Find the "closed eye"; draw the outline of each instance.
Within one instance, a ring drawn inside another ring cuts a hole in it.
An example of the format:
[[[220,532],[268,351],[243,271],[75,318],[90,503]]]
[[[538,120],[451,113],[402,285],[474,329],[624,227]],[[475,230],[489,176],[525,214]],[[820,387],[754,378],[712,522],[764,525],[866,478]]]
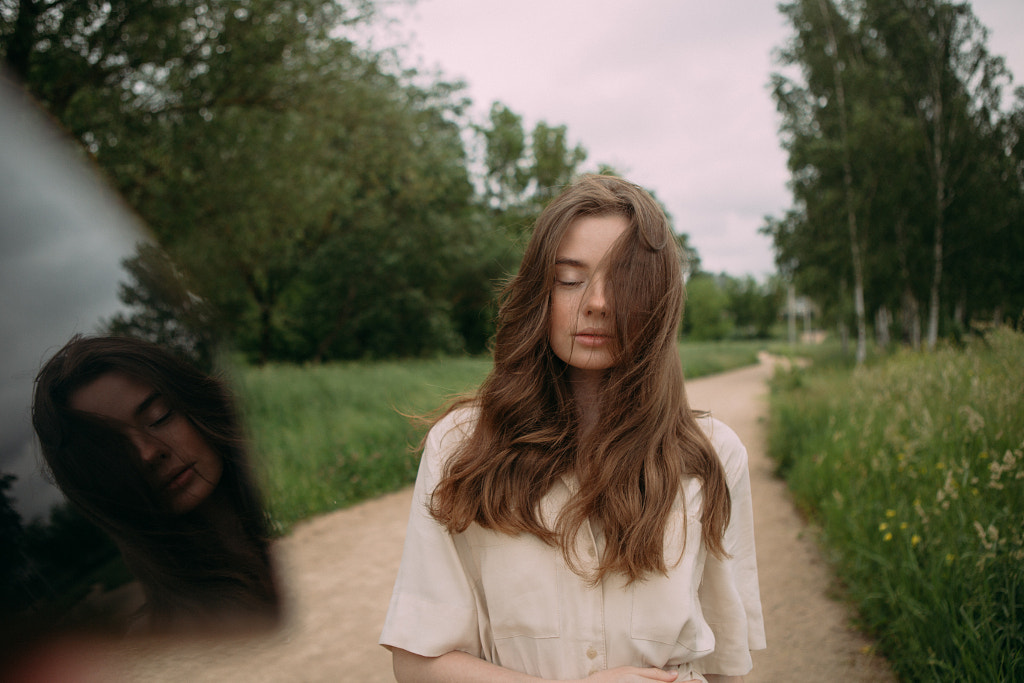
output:
[[[153,428],[158,427],[166,423],[173,417],[174,413],[174,409],[168,409],[155,420],[149,423],[147,427]]]

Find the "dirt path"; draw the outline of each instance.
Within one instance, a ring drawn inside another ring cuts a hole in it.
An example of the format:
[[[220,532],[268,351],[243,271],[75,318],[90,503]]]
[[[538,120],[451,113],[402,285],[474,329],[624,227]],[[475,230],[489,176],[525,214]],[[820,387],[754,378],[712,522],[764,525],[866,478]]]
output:
[[[134,650],[123,659],[123,678],[134,681],[216,681],[317,683],[330,681],[393,682],[389,654],[376,644],[400,558],[411,488],[348,509],[321,516],[297,527],[291,535],[280,542],[280,561],[289,585],[291,613],[284,628],[272,637],[209,645],[176,645],[148,651]],[[817,549],[793,507],[784,483],[774,478],[764,450],[765,383],[772,370],[769,363],[687,383],[692,406],[710,410],[737,431],[750,452],[759,570],[769,649],[754,654],[754,669],[747,682],[894,681],[884,661],[870,654],[870,643],[849,628],[846,607],[829,599],[830,577]]]

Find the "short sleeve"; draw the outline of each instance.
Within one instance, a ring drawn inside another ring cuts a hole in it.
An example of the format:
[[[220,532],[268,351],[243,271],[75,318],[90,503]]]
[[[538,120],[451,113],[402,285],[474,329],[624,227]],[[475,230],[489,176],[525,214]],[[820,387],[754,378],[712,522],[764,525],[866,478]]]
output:
[[[428,434],[416,481],[401,563],[379,643],[384,646],[400,648],[423,656],[436,657],[458,649],[478,657],[483,655],[479,632],[477,606],[472,582],[467,573],[455,539],[429,514],[430,497],[440,477],[444,462],[465,435],[467,427],[467,410],[452,412],[436,424]]]
[[[757,571],[754,539],[753,512],[747,452],[737,435],[723,423],[716,420],[701,421],[724,467],[732,503],[730,522],[725,532],[724,545],[729,557],[720,559],[708,554],[699,593],[703,615],[715,635],[715,651],[698,661],[701,672],[728,675],[745,675],[752,667],[751,650],[765,649],[766,645]]]

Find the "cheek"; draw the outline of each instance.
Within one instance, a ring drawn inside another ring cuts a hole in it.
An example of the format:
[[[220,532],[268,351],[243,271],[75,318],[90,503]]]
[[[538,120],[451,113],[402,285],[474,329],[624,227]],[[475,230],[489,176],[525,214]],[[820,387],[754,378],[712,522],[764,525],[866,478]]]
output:
[[[575,323],[575,314],[577,310],[578,304],[576,297],[565,294],[551,296],[551,301],[549,315],[549,328],[552,332],[563,331]]]

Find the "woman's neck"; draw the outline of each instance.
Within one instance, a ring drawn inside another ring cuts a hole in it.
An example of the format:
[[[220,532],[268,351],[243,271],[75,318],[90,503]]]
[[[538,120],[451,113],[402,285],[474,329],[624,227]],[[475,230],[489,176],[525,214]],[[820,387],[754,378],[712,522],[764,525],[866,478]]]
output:
[[[569,381],[575,400],[577,408],[580,428],[580,437],[587,437],[597,424],[600,414],[600,394],[603,381],[603,371],[590,371],[574,369],[570,374]]]

